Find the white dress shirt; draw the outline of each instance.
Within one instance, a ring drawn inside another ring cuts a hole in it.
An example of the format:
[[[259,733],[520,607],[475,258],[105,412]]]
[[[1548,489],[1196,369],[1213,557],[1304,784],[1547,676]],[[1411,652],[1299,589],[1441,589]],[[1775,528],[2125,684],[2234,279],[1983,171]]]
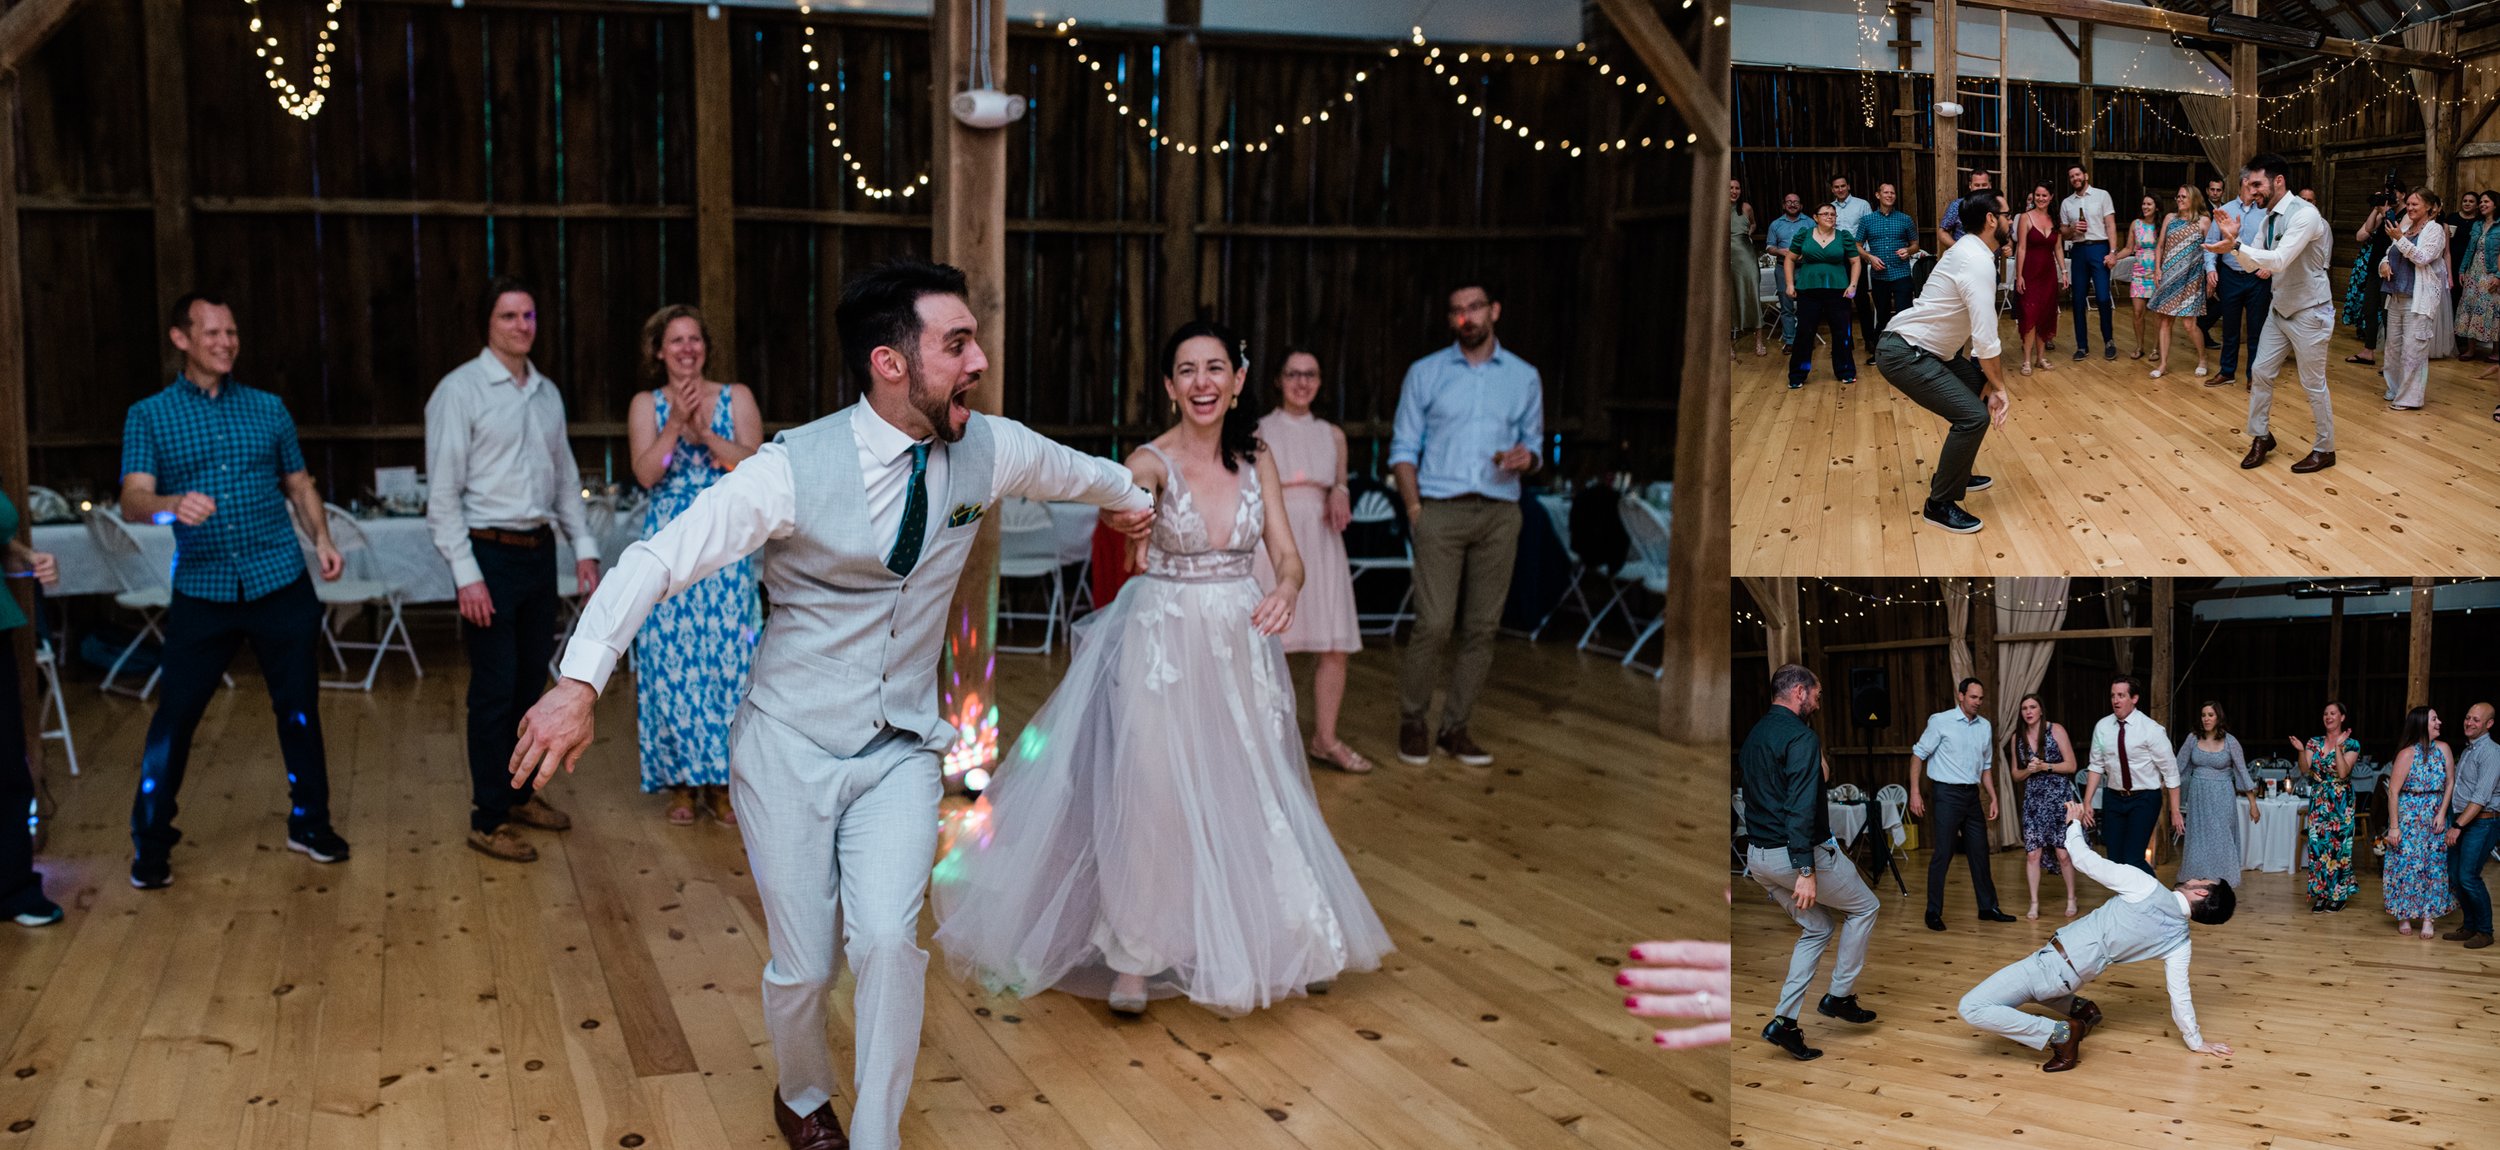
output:
[[[2111,240],[2109,225],[2114,216],[2114,203],[2105,190],[2087,184],[2085,190],[2065,197],[2061,206],[2061,223],[2070,223],[2080,220],[2085,226],[2085,235],[2077,243],[2107,242]]]
[[[2114,714],[2103,716],[2094,730],[2089,758],[2089,771],[2101,775],[2100,784],[2104,790],[2123,793],[2178,788],[2180,781],[2173,749],[2162,726],[2139,708],[2124,723],[2128,770],[2133,787],[2120,786],[2119,759],[2117,750],[2119,722]]]
[[[2447,227],[2433,218],[2425,221],[2419,233],[2393,240],[2388,260],[2407,260],[2415,266],[2414,289],[2410,296],[2410,314],[2429,318],[2450,304],[2450,272],[2447,251]],[[2377,274],[2378,268],[2369,268],[2365,274]]]
[[[2183,913],[2194,909],[2184,895],[2163,885],[2156,877],[2135,866],[2114,863],[2092,850],[2085,838],[2080,820],[2068,820],[2064,844],[2077,870],[2114,891],[2122,900],[2132,904],[2163,893],[2176,900]],[[2196,1051],[2204,1046],[2193,1006],[2189,976],[2193,941],[2182,941],[2178,947],[2162,956],[2174,1023],[2187,1047]],[[2130,720],[2130,737],[2135,723]]]
[[[1967,345],[1974,359],[1995,359],[2001,354],[1997,315],[1998,272],[1993,249],[1976,235],[1966,233],[1938,259],[1914,304],[1895,315],[1885,330],[1940,358],[1952,359]]]
[[[578,467],[567,439],[564,403],[552,382],[526,363],[527,380],[518,382],[489,348],[443,377],[426,405],[428,496],[426,517],[433,543],[452,568],[457,587],[483,580],[467,532],[477,527],[529,532],[554,523],[571,540],[577,559],[600,559],[597,543],[588,528]]]
[[[2304,309],[2327,303],[2331,297],[2327,271],[2333,241],[2327,224],[2314,206],[2294,195],[2287,195],[2270,208],[2254,229],[2243,228],[2235,253],[2246,266],[2272,273],[2271,310],[2287,319]]]
[[[796,529],[796,500],[786,446],[771,441],[703,492],[653,538],[630,545],[585,607],[560,662],[560,674],[602,689],[653,605]],[[1123,463],[1062,447],[1012,420],[991,416],[995,493],[1042,501],[1084,501],[1116,511],[1139,511],[1153,504]],[[913,439],[861,403],[854,408],[853,425],[873,537],[887,540],[899,532],[909,485]],[[945,498],[948,452],[936,447],[929,453],[924,479],[929,499]],[[943,530],[948,509],[931,503],[927,527]]]

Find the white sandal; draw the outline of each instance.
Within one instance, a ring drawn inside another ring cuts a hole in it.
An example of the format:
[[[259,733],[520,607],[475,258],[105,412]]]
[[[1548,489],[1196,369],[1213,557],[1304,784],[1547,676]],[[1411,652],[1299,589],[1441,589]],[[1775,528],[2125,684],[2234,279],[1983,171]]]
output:
[[[2194,375],[2201,378],[2209,374],[2206,365],[2200,364],[2195,368]]]
[[[2164,376],[2166,369],[2162,368],[2156,368],[2151,370],[2149,378],[2158,380]]]

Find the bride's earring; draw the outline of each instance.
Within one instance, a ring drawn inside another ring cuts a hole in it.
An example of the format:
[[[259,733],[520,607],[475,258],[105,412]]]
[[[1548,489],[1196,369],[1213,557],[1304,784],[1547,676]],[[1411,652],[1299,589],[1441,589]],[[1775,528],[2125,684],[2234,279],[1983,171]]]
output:
[[[1228,409],[1236,409],[1239,404],[1239,393],[1235,392],[1232,396],[1228,404]]]

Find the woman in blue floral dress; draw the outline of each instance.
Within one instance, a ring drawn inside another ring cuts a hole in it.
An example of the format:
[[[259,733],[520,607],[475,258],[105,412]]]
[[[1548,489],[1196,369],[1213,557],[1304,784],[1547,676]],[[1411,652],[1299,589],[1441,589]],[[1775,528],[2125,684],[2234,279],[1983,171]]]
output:
[[[2387,784],[2395,799],[2395,811],[2385,837],[2384,898],[2387,911],[2397,919],[2399,934],[2413,935],[2417,919],[2421,936],[2430,937],[2433,921],[2454,908],[2448,877],[2447,823],[2443,816],[2447,810],[2451,783],[2449,748],[2437,740],[2442,726],[2434,709],[2419,705],[2409,712],[2403,746],[2390,766]]]
[[[2323,711],[2326,734],[2303,742],[2295,736],[2290,740],[2302,760],[2308,785],[2306,850],[2311,864],[2307,885],[2313,913],[2340,911],[2357,888],[2352,862],[2354,840],[2353,799],[2350,776],[2361,746],[2347,729],[2347,715],[2340,702],[2329,702]]]
[[[751,559],[741,559],[655,607],[636,638],[635,665],[643,791],[673,793],[667,817],[671,825],[692,825],[699,805],[724,825],[736,824],[727,793],[729,724],[746,691],[759,622],[757,583]],[[761,416],[749,389],[704,378],[710,333],[698,311],[685,305],[669,305],[645,323],[642,340],[644,374],[656,387],[635,396],[628,415],[633,474],[649,491],[642,537],[648,539],[692,503],[701,492],[761,447]]]
[[[2026,856],[2026,874],[2031,904],[2025,918],[2037,919],[2041,873],[2065,874],[2066,892],[2065,916],[2072,919],[2077,913],[2072,863],[2062,839],[2066,803],[2077,800],[2072,778],[2081,764],[2063,752],[2069,741],[2063,725],[2045,720],[2038,694],[2026,693],[2018,705],[2019,724],[2012,734],[2014,767],[2013,776],[2020,788],[2020,821]]]

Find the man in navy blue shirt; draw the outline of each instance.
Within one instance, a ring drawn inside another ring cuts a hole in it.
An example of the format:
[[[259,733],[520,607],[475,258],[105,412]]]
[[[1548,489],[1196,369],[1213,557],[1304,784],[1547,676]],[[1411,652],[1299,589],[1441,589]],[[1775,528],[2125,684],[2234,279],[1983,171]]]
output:
[[[318,707],[318,655],[323,617],[289,513],[290,502],[312,538],[322,580],[337,580],[344,565],[329,536],[324,504],[301,456],[294,423],[278,396],[237,383],[230,373],[240,345],[234,318],[224,302],[195,292],[178,299],[169,316],[169,339],[183,355],[184,368],[165,389],[131,407],[124,428],[121,509],[125,521],[173,524],[177,553],[160,666],[162,695],[148,731],[132,814],[134,887],[154,890],[171,884],[170,851],[182,835],[173,825],[194,731],[237,649],[250,642],[267,683],[290,787],[288,847],[325,863],[347,859],[350,846],[332,830]]]

